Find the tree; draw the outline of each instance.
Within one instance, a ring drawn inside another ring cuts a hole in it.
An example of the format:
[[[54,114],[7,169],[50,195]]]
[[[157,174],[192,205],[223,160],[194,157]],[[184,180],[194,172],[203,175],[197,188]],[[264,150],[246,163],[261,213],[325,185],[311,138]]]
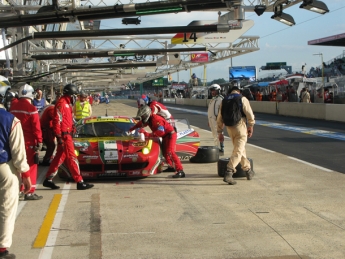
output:
[[[214,84],[220,84],[227,83],[227,81],[223,78],[219,79],[216,79],[212,81],[211,80],[211,85]]]

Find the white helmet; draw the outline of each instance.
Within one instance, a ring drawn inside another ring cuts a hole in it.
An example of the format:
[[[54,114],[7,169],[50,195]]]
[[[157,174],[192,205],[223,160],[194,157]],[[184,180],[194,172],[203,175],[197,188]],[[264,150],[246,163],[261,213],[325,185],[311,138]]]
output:
[[[143,123],[147,123],[147,122],[149,119],[151,115],[152,114],[151,109],[148,105],[145,105],[140,107],[137,113],[137,117],[140,117]]]
[[[33,100],[35,95],[35,91],[32,86],[31,86],[27,84],[24,85],[19,88],[19,90],[18,97],[21,98],[31,98],[29,99]]]
[[[215,91],[220,91],[221,89],[221,87],[217,84],[212,84],[210,87],[210,91],[217,90]]]

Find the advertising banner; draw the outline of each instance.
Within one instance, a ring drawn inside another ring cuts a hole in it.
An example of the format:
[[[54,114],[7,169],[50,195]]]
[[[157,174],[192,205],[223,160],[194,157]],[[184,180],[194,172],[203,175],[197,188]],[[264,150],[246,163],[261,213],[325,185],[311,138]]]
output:
[[[191,54],[191,62],[199,63],[208,62],[208,57],[209,57],[207,52],[203,53],[195,53]]]

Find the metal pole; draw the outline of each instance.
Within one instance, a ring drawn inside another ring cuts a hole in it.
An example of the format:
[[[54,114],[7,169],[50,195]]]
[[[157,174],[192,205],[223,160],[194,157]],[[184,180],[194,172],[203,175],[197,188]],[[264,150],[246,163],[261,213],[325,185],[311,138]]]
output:
[[[10,61],[8,52],[6,49],[5,54],[6,62],[6,66],[5,77],[7,78],[9,74],[10,68]],[[2,32],[3,44],[5,47],[6,43],[6,35],[5,30],[6,29],[2,28]]]

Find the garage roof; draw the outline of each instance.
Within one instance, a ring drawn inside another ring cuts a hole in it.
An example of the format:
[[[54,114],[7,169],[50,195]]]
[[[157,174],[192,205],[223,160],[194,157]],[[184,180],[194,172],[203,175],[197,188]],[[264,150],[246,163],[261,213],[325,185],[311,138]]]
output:
[[[345,47],[345,33],[341,33],[343,34],[340,34],[323,38],[308,41],[308,45],[314,45],[331,46],[336,46]]]

